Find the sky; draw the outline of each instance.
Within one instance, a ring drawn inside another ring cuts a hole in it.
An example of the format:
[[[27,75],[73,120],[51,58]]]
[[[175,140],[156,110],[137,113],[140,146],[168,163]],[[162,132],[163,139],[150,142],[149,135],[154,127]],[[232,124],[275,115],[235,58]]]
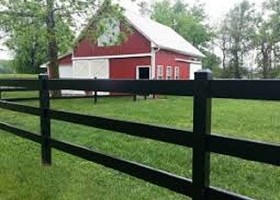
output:
[[[205,5],[206,12],[211,20],[212,18],[214,22],[226,14],[234,5],[242,1],[243,0],[200,0],[201,3],[205,4]],[[138,10],[137,6],[137,2],[141,2],[141,0],[136,0],[136,3],[132,3],[131,0],[117,0],[115,1],[119,1],[121,5],[125,7],[127,9],[136,11]],[[248,0],[252,3],[254,3],[260,5],[265,0]],[[198,0],[185,0],[183,1],[189,4],[193,4],[196,2],[198,2]],[[147,2],[154,3],[152,2],[158,1],[162,1],[160,0],[147,0]],[[173,2],[176,0],[171,0],[169,1]]]
[[[242,0],[200,0],[200,2],[204,3],[206,12],[208,14],[209,18],[209,22],[214,24],[218,22],[230,9],[231,8],[236,4]],[[137,2],[142,1],[140,0],[136,0],[136,2],[131,2],[131,0],[114,0],[120,2],[120,5],[129,10],[134,12],[138,12]],[[0,43],[0,59],[10,59],[11,57],[9,51]],[[259,5],[265,0],[250,0],[250,2],[255,3]],[[185,2],[191,4],[195,2],[197,2],[197,0],[185,0]],[[148,0],[146,1],[151,3],[157,1],[161,1],[159,0]],[[5,51],[1,50],[2,49],[6,50]],[[169,1],[173,1],[175,0],[171,0]]]

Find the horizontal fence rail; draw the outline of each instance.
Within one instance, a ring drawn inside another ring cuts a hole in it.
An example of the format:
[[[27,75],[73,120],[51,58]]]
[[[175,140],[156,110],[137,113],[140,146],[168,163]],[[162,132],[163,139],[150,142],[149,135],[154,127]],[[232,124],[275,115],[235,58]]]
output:
[[[65,142],[58,141],[51,139],[50,142],[51,146],[57,149],[62,151],[85,159],[102,165],[119,171],[146,181],[182,194],[189,196],[192,194],[192,188],[191,181],[188,179],[171,174],[157,169],[133,162],[118,158],[107,155],[106,154],[91,150],[75,145],[70,144]]]
[[[193,147],[194,139],[192,132],[178,129],[160,127],[151,125],[112,119],[68,112],[55,110],[49,110],[50,116],[53,119],[87,126],[105,130],[128,134],[128,135],[140,137],[182,146]],[[207,150],[214,153],[241,158],[248,160],[280,166],[280,145],[274,144],[264,143],[225,137],[216,135],[207,135]],[[0,101],[0,108],[4,108],[10,110],[38,116],[40,116],[40,109],[35,107],[17,104],[18,103],[4,101]]]
[[[97,91],[114,92],[130,93],[139,94],[155,94],[153,93],[160,94],[168,95],[187,96],[193,96],[193,81],[171,80],[172,81],[156,80],[109,80],[111,81],[105,80],[96,80],[92,79],[86,80],[79,80],[79,84],[77,84],[77,80],[73,79],[63,79],[59,80],[49,80],[49,89],[54,90],[66,89],[77,90]]]
[[[13,126],[6,123],[0,122],[0,130],[3,130],[7,132],[13,133],[15,135],[19,136],[19,137],[27,139],[37,143],[41,143],[42,142],[42,138],[41,136],[28,131],[23,130]]]
[[[210,81],[211,88],[209,93],[212,98],[229,98],[236,99],[269,100],[280,100],[280,94],[279,90],[280,80],[214,80]]]
[[[280,145],[257,142],[245,140],[229,138],[224,137],[211,135],[207,136],[207,150],[211,152],[241,158],[252,161],[260,162],[269,164],[277,166],[280,166]]]
[[[56,149],[79,157],[102,165],[110,168],[115,169],[126,174],[131,175],[138,178],[149,182],[154,184],[171,190],[189,196],[191,193],[191,180],[172,174],[162,170],[155,169],[151,167],[141,164],[114,157],[106,154],[83,147],[65,142],[62,142],[54,139],[50,139],[50,146]],[[41,143],[44,138],[37,134],[22,130],[8,124],[0,122],[0,129],[14,134],[18,136],[32,141],[37,143]]]
[[[195,200],[216,200],[220,199],[239,200],[250,200],[250,198],[212,187],[210,183],[210,154],[214,153],[272,165],[280,167],[280,145],[226,137],[211,134],[211,98],[249,99],[256,100],[280,100],[280,80],[212,80],[210,71],[197,72],[194,81],[181,81],[172,80],[168,81],[158,80],[78,80],[72,79],[48,80],[46,76],[40,76],[39,80],[0,80],[0,91],[13,91],[17,90],[21,91],[34,90],[39,91],[40,108],[18,104],[7,100],[0,100],[0,108],[41,117],[41,136],[15,127],[0,121],[0,129],[37,143],[41,144],[43,164],[51,164],[51,149],[53,148],[61,151],[105,166],[190,197]],[[63,89],[93,91],[100,91],[136,94],[158,94],[184,96],[194,96],[194,131],[189,131],[140,123],[74,113],[50,109],[49,104],[50,99],[48,91]],[[57,140],[52,138],[50,127],[51,119],[78,124],[138,137],[191,148],[193,149],[193,175],[192,180],[137,163],[112,156],[94,150]]]
[[[183,146],[192,147],[192,132],[181,130],[176,129],[159,127],[151,125],[125,121],[118,120],[101,117],[92,116],[72,113],[61,111],[50,110],[50,117],[53,119],[89,126],[110,131],[114,131],[122,133],[125,133],[129,135],[141,137],[149,139],[156,140],[169,143]]]
[[[32,90],[27,88],[21,87],[0,87],[0,92],[14,92],[25,91],[29,91]]]
[[[9,110],[13,111],[20,112],[33,115],[40,116],[40,112],[41,113],[39,108],[34,107],[30,106],[22,105],[15,103],[10,102],[8,101],[0,100],[0,108],[8,109]]]
[[[226,191],[217,188],[211,187],[207,188],[206,187],[205,195],[207,200],[253,200],[251,198],[236,194]]]
[[[15,87],[24,88],[26,90],[39,90],[39,81],[36,79],[0,79],[0,88],[3,87],[3,88],[10,87]]]

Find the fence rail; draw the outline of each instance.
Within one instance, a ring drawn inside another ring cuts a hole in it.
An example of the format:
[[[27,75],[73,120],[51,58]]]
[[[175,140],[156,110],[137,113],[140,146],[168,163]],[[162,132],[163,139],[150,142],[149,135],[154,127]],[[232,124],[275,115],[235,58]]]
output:
[[[46,75],[41,75],[38,80],[0,80],[0,88],[15,87],[20,87],[29,90],[39,90],[40,108],[23,105],[11,101],[0,100],[0,108],[1,108],[33,115],[40,117],[41,130],[39,135],[18,128],[2,122],[0,122],[0,129],[41,144],[42,160],[42,164],[51,165],[51,149],[53,148],[69,154],[74,155],[130,175],[154,184],[188,196],[195,200],[215,200],[220,199],[239,200],[246,200],[250,198],[218,189],[210,186],[210,154],[215,153],[268,164],[276,166],[280,166],[280,145],[237,139],[215,135],[211,135],[211,98],[218,98],[248,99],[269,100],[280,100],[280,81],[269,80],[261,81],[225,80],[212,80],[211,72],[207,71],[197,72],[195,81],[159,81],[155,80],[147,81],[139,80],[135,81],[129,80],[48,80]],[[159,94],[183,96],[194,96],[194,118],[193,131],[189,131],[146,124],[86,115],[50,109],[49,105],[50,99],[49,94],[49,90],[60,90],[63,89],[83,90],[92,91],[121,92],[136,94]],[[193,171],[192,180],[144,165],[112,156],[90,149],[61,141],[56,140],[51,137],[51,132],[50,127],[51,119],[63,121],[116,132],[138,137],[146,138],[158,141],[181,146],[193,149]]]

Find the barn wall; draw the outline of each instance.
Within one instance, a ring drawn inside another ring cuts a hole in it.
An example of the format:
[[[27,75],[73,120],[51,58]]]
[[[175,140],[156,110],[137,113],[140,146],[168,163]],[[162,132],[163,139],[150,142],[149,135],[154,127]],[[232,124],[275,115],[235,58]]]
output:
[[[70,54],[60,59],[59,60],[59,65],[72,65],[72,54]]]
[[[132,34],[128,35],[128,39],[122,44],[117,46],[103,47],[99,47],[98,48],[97,43],[93,43],[91,42],[87,39],[83,39],[76,48],[74,52],[74,56],[77,57],[82,57],[99,56],[116,55],[129,54],[150,53],[151,51],[151,45],[150,41],[149,41],[137,31],[133,30]]]
[[[178,66],[180,70],[180,79],[189,79],[190,75],[190,64],[185,62],[176,61],[176,58],[184,59],[186,60],[190,58],[190,57],[185,55],[174,52],[163,50],[161,50],[156,53],[156,76],[157,78],[157,67],[158,65],[162,65],[163,67],[163,79],[166,79],[166,70],[167,66],[172,66],[172,75],[174,79],[175,67],[176,66]]]
[[[58,60],[59,66],[59,67],[63,67],[65,66],[67,67],[72,66],[72,54],[70,54],[68,55],[63,57]],[[50,76],[49,66],[47,64],[47,74]]]
[[[110,59],[110,78],[113,79],[136,79],[136,72],[137,66],[146,65],[151,65],[151,58],[149,57],[144,57],[142,58],[128,58],[114,59]]]

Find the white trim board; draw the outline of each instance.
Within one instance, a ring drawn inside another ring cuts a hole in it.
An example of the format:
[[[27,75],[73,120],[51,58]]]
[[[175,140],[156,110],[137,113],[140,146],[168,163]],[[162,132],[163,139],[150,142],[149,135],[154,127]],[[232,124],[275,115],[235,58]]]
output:
[[[189,63],[200,64],[202,64],[202,62],[198,61],[189,60],[177,58],[175,60],[177,61]]]
[[[144,57],[150,57],[153,55],[150,53],[145,53],[141,54],[128,54],[116,55],[100,56],[83,57],[72,57],[72,60],[86,60],[99,59],[103,59],[118,58],[129,58]]]

